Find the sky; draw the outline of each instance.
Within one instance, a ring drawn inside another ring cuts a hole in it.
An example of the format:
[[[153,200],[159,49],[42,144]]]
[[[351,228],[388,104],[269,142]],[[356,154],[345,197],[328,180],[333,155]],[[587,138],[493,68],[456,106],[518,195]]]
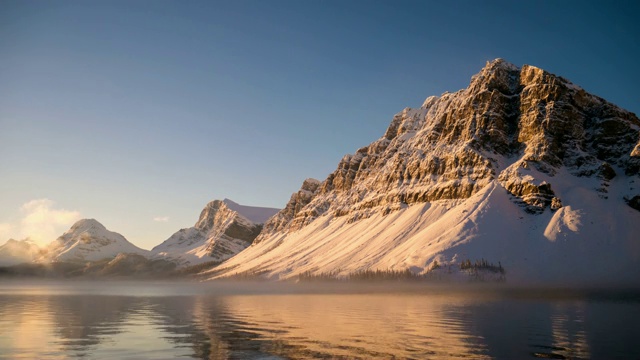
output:
[[[228,198],[240,204],[282,208],[306,178],[325,179],[343,156],[382,137],[393,116],[406,107],[419,107],[426,97],[463,89],[487,61],[501,57],[519,66],[527,63],[565,77],[588,91],[640,115],[640,22],[638,1],[344,1],[323,0],[215,1],[49,1],[5,0],[0,2],[0,244],[10,238],[31,238],[43,244],[51,242],[79,218],[94,218],[142,248],[150,249],[181,228],[193,226],[207,201]]]

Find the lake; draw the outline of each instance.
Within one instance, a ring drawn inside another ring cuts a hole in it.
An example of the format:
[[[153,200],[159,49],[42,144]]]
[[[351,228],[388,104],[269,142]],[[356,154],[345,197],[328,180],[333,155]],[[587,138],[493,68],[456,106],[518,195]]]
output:
[[[576,291],[466,288],[366,286],[347,284],[339,286],[232,283],[206,284],[146,282],[66,282],[60,283],[3,281],[0,285],[0,359],[314,359],[319,358],[336,359],[523,359],[530,358],[579,359],[640,359],[640,294],[632,291]]]

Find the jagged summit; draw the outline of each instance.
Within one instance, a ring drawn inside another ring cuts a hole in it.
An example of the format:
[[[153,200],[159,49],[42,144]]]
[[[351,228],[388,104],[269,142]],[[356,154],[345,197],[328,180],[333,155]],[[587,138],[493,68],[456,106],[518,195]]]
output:
[[[182,266],[211,261],[221,261],[233,256],[251,244],[261,231],[263,222],[278,212],[278,209],[240,205],[228,199],[214,200],[205,205],[194,227],[179,230],[162,243],[152,249],[152,254],[158,258],[164,258],[177,261]]]
[[[637,203],[640,196],[640,120],[632,113],[622,109],[558,76],[531,65],[515,66],[500,58],[488,63],[472,78],[468,87],[457,92],[428,97],[419,109],[407,108],[396,114],[381,138],[343,157],[335,170],[321,183],[309,184],[293,195],[286,207],[267,222],[254,245],[216,269],[223,276],[225,268],[260,272],[277,277],[289,277],[304,271],[314,273],[389,268],[428,272],[433,261],[453,264],[462,257],[481,257],[520,267],[524,277],[533,276],[539,265],[551,272],[563,268],[562,260],[580,249],[582,260],[572,261],[581,276],[598,275],[583,262],[602,263],[620,257],[615,267],[628,269],[627,274],[635,274],[640,266],[624,253],[626,248],[638,249],[637,230],[632,225],[640,220]],[[612,240],[609,247],[599,248],[603,237]],[[541,263],[522,265],[525,258]],[[561,238],[564,245],[550,244]],[[513,223],[501,224],[501,217]]]
[[[321,185],[319,180],[311,178],[306,178],[298,192],[292,194],[290,199],[285,208],[269,219],[264,225],[261,235],[263,234],[267,235],[275,232],[284,230],[287,226],[291,226],[291,221],[298,216],[301,215],[300,213],[309,203],[317,193]],[[308,219],[315,216],[312,212],[309,214],[303,215],[302,219]],[[255,243],[261,242],[264,236],[259,236],[255,241]]]
[[[222,208],[227,208],[223,201],[219,200],[213,200],[205,205],[200,215],[198,220],[194,226],[196,228],[200,230],[207,231],[213,227],[215,221],[215,217],[218,211]]]

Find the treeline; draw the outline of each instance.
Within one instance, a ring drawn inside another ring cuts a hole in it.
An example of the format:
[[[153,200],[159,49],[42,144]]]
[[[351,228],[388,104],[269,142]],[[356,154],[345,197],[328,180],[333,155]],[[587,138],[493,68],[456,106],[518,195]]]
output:
[[[298,275],[297,280],[300,281],[379,281],[387,281],[391,280],[396,281],[400,281],[423,280],[427,278],[425,275],[417,274],[412,272],[408,269],[403,270],[360,270],[346,275],[340,276],[340,270],[332,272],[324,272],[317,274],[307,271]]]
[[[361,270],[340,276],[341,271],[340,269],[330,272],[315,273],[311,271],[307,271],[300,274],[296,277],[297,281],[303,282],[316,281],[423,281],[430,281],[446,279],[440,275],[451,274],[456,268],[468,274],[471,280],[482,281],[493,278],[483,276],[487,273],[497,274],[496,280],[501,281],[506,280],[506,271],[499,261],[498,266],[483,259],[472,262],[469,258],[458,264],[450,264],[444,265],[434,261],[428,272],[421,274],[414,273],[408,269],[400,270]]]
[[[176,273],[179,275],[196,275],[203,271],[211,269],[218,265],[222,263],[222,261],[208,261],[210,262],[206,262],[198,264],[185,267],[177,270]]]
[[[485,260],[486,259],[476,260],[474,264],[468,259],[460,263],[460,270],[484,270],[489,271],[495,273],[504,274],[506,273],[500,262],[496,265]]]

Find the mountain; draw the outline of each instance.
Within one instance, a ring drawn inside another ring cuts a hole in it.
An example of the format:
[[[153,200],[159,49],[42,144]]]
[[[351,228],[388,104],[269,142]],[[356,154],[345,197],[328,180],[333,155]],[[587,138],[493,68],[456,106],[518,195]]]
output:
[[[518,67],[500,59],[488,63],[472,80],[466,89],[427,98],[419,109],[407,108],[396,114],[382,137],[341,160],[336,169],[322,182],[306,181],[283,210],[268,221],[253,245],[209,272],[210,277],[228,276],[237,273],[261,274],[270,278],[289,278],[302,274],[343,276],[365,270],[409,270],[417,274],[471,274],[467,260],[486,268],[505,267],[508,281],[544,282],[640,283],[640,121],[637,116],[589,93],[565,79],[533,66]]]
[[[264,224],[267,220],[280,211],[280,209],[263,207],[256,207],[241,205],[230,200],[225,198],[222,202],[224,203],[227,208],[231,210],[236,212],[248,220],[254,223],[259,224]]]
[[[240,205],[228,199],[212,201],[206,205],[194,227],[179,230],[165,241],[151,250],[154,258],[164,258],[177,261],[181,266],[192,265],[212,261],[219,262],[230,258],[250,245],[262,229],[262,224],[274,214],[278,213],[279,209],[260,207],[255,207]]]
[[[107,230],[104,226],[94,219],[82,219],[73,224],[70,229],[57,239],[50,244],[46,249],[46,254],[42,260],[65,262],[79,262],[96,261],[108,258],[114,258],[120,253],[130,253],[142,255],[147,255],[149,251],[138,248],[128,241],[120,234]]]
[[[20,240],[9,239],[4,245],[0,246],[0,266],[9,266],[18,264],[31,262],[37,258],[39,250],[40,250],[37,244],[28,239]]]

